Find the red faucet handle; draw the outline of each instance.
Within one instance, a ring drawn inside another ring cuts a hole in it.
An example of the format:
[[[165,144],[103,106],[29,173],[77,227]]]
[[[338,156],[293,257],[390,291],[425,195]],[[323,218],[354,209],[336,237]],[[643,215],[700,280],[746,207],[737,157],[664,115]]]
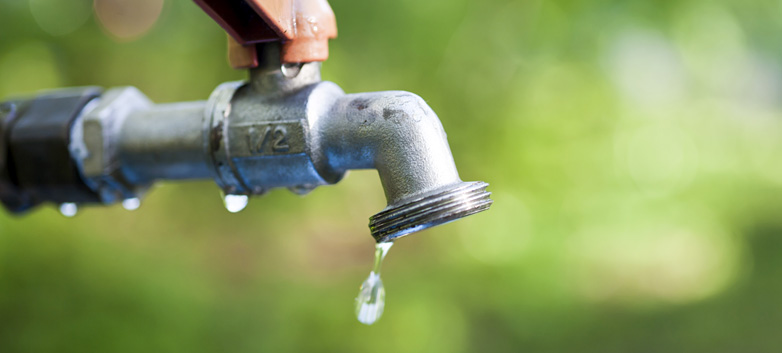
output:
[[[328,58],[328,40],[337,36],[336,20],[333,11],[326,0],[193,0],[197,4],[229,34],[229,60],[234,68],[249,68],[257,66],[258,62],[255,44],[264,42],[281,41],[282,47],[280,60],[284,63],[293,63],[323,61]]]

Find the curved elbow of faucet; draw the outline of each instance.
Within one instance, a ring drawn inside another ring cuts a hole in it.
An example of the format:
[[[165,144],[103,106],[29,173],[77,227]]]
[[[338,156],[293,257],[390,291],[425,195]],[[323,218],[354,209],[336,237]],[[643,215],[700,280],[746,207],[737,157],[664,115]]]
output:
[[[463,183],[459,177],[442,124],[430,107],[418,95],[400,91],[351,94],[338,98],[326,117],[316,123],[319,133],[322,167],[337,173],[352,169],[377,169],[388,203],[388,207],[370,219],[370,229],[377,242],[390,241],[407,234],[485,210],[491,204],[485,183]]]
[[[418,95],[400,91],[348,94],[338,99],[321,127],[321,142],[327,167],[340,172],[352,169],[377,169],[390,207],[397,206],[416,197],[461,182],[441,123],[430,107]]]

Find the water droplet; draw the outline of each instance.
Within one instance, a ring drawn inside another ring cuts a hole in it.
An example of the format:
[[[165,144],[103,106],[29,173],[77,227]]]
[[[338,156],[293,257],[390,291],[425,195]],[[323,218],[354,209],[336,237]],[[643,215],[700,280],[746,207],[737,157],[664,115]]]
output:
[[[309,193],[315,189],[315,186],[309,184],[305,184],[303,185],[293,186],[288,188],[290,191],[298,195],[305,195]]]
[[[385,290],[380,275],[380,271],[382,262],[393,243],[390,242],[376,244],[374,267],[365,281],[361,285],[359,293],[355,300],[355,312],[359,322],[369,325],[374,323],[383,315],[385,300]]]
[[[140,199],[138,198],[129,198],[122,201],[122,207],[128,211],[132,211],[138,209],[140,206]]]
[[[284,77],[289,78],[295,78],[300,72],[304,64],[300,63],[286,63],[281,66],[281,70]]]
[[[232,213],[236,213],[241,211],[247,206],[249,198],[247,195],[238,195],[228,194],[223,197],[225,207],[228,211]]]
[[[73,217],[77,214],[78,210],[78,206],[74,203],[64,203],[60,204],[59,210],[62,215],[66,217]]]

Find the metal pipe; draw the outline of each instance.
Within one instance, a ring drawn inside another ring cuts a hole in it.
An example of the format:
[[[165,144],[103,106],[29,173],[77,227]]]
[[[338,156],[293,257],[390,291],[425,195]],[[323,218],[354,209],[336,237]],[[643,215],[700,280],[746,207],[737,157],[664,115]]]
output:
[[[206,101],[154,105],[151,109],[133,112],[126,118],[120,128],[117,140],[118,158],[122,172],[130,182],[137,184],[146,184],[158,180],[208,179],[213,177],[210,161],[204,153],[203,119],[206,105]]]
[[[68,150],[84,181],[106,204],[139,196],[156,180],[214,179],[226,194],[259,195],[273,188],[286,187],[297,193],[306,193],[318,186],[336,183],[350,169],[377,169],[389,206],[370,218],[370,230],[377,242],[385,242],[433,226],[445,223],[488,209],[491,202],[484,182],[461,182],[443,128],[433,110],[416,94],[398,91],[346,94],[334,83],[320,81],[320,63],[282,66],[271,48],[260,66],[252,71],[250,82],[224,83],[214,91],[208,101],[154,105],[137,89],[130,87],[112,89],[90,102],[73,120]],[[47,106],[46,101],[37,101],[39,106]]]

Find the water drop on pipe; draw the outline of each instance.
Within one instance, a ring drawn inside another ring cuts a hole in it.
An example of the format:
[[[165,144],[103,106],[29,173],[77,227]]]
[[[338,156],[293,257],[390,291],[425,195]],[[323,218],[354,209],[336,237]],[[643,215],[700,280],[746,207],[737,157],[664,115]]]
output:
[[[295,78],[300,72],[304,64],[300,63],[286,63],[281,66],[281,71],[284,77],[289,78]]]
[[[365,281],[361,285],[358,295],[355,300],[355,312],[358,320],[362,323],[368,325],[374,324],[383,315],[385,300],[385,290],[380,275],[380,271],[382,262],[393,243],[390,242],[376,244],[374,267]]]
[[[223,199],[226,210],[232,213],[236,213],[242,211],[247,205],[250,198],[246,195],[238,195],[228,194],[224,195]]]
[[[62,215],[66,217],[73,217],[77,214],[78,210],[78,206],[74,203],[63,203],[59,205],[59,210]]]
[[[138,198],[129,198],[122,201],[122,207],[128,211],[132,211],[138,209],[140,206],[140,199]]]

